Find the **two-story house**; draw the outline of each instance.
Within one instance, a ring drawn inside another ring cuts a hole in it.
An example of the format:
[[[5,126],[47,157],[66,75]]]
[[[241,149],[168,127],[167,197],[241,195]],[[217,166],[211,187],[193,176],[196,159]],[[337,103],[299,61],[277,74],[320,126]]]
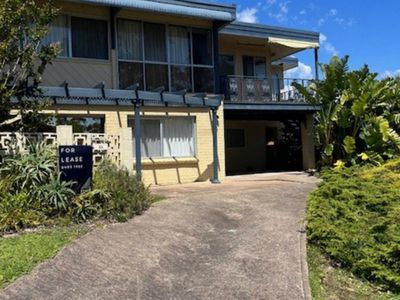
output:
[[[305,49],[319,49],[319,33],[236,22],[236,7],[198,0],[76,0],[58,2],[61,13],[50,29],[44,43],[60,43],[61,53],[47,69],[43,79],[43,92],[55,101],[44,113],[55,114],[54,124],[71,126],[62,128],[57,132],[59,143],[70,143],[71,130],[76,134],[88,132],[119,136],[120,152],[116,159],[123,165],[140,173],[146,183],[166,184],[210,180],[217,182],[227,173],[237,173],[284,169],[314,168],[313,122],[312,117],[315,108],[305,103],[291,85],[292,80],[284,79],[284,71],[297,66],[297,60],[289,56]],[[296,80],[307,85],[307,80]]]

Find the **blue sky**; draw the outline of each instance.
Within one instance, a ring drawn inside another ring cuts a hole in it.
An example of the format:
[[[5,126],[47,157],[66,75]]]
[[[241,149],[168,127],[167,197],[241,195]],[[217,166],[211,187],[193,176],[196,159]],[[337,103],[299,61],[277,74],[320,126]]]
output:
[[[369,65],[371,70],[378,73],[382,76],[393,75],[400,75],[400,37],[399,33],[400,25],[400,0],[337,0],[333,1],[317,0],[312,1],[308,0],[219,0],[216,2],[227,3],[234,2],[237,6],[239,21],[251,22],[316,31],[321,33],[320,61],[325,63],[335,54],[341,56],[350,55],[350,69],[357,69],[365,64]],[[298,70],[290,72],[291,76],[307,75],[313,70],[313,53],[311,49],[295,55],[301,61]]]

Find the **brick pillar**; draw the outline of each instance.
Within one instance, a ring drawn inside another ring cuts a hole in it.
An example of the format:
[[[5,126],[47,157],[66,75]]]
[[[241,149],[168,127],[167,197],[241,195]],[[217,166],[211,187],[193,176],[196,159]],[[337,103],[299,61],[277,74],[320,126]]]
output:
[[[128,127],[123,127],[125,128],[120,128],[120,151],[121,163],[122,167],[124,167],[131,173],[133,173],[134,160],[133,151],[133,149],[132,128]]]
[[[58,125],[57,127],[56,125],[57,141],[58,145],[73,145],[74,140],[73,139],[73,130],[72,126],[68,125]]]

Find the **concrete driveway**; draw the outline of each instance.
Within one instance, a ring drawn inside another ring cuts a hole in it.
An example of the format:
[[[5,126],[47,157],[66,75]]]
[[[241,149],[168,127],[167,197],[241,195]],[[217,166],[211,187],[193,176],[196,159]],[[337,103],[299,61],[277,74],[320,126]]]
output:
[[[95,230],[62,250],[54,259],[39,266],[29,275],[18,280],[0,293],[0,298],[13,299],[225,299],[308,299],[307,271],[305,257],[305,238],[302,226],[307,193],[315,187],[316,179],[301,173],[267,174],[233,177],[220,185],[201,183],[154,188],[154,192],[164,195],[168,198],[157,204],[144,214],[124,224],[113,225],[101,230]]]

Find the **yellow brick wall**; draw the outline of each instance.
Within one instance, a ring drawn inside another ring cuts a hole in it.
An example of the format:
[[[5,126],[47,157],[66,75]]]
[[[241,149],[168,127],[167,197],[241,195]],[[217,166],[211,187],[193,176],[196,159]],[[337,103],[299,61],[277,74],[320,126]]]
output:
[[[171,158],[162,158],[151,160],[147,159],[143,159],[143,179],[146,184],[158,184],[162,185],[212,180],[213,172],[213,155],[212,132],[212,119],[211,110],[204,108],[154,108],[144,107],[142,110],[142,116],[150,117],[153,116],[191,116],[195,118],[196,122],[196,144],[197,154],[196,158],[185,158],[175,160]],[[127,128],[128,116],[134,116],[133,107],[124,107],[90,106],[80,109],[75,106],[62,106],[44,111],[44,113],[51,113],[67,115],[98,115],[105,116],[105,133],[110,134],[121,134],[121,128]],[[218,135],[220,180],[223,180],[225,176],[224,135],[223,109],[221,107],[218,112],[219,120]],[[133,160],[127,164],[134,168]]]

